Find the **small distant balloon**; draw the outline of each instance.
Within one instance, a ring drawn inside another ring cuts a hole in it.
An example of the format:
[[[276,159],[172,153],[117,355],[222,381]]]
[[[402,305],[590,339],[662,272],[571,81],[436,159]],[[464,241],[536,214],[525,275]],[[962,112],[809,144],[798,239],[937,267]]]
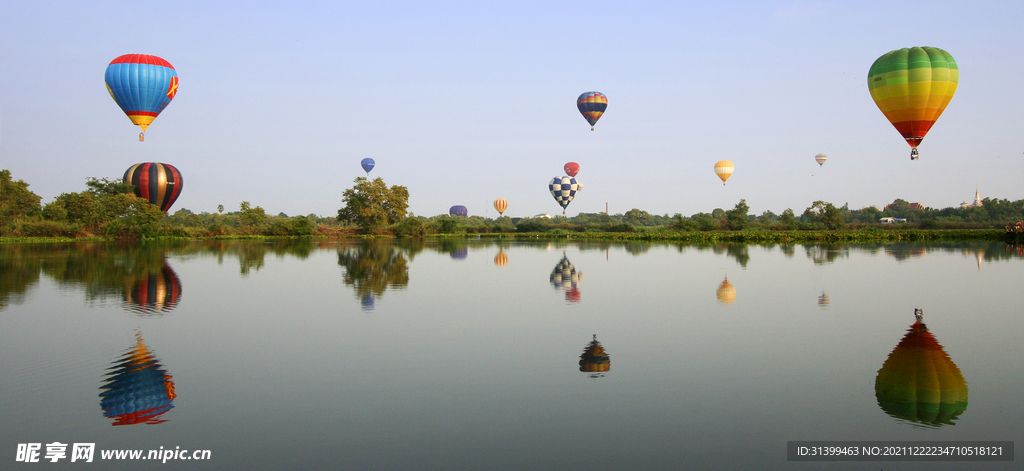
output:
[[[133,124],[138,125],[141,129],[139,140],[144,141],[144,133],[153,121],[175,97],[178,89],[178,76],[173,66],[165,60],[156,56],[144,54],[127,54],[115,58],[106,68],[105,81],[108,92],[117,104],[130,119]]]
[[[715,172],[722,181],[724,186],[727,179],[733,174],[734,169],[734,165],[731,161],[723,160],[716,163],[714,168]]]
[[[815,161],[821,166],[826,162],[827,158],[826,154],[822,153],[820,153],[815,156]]]
[[[494,205],[495,209],[499,212],[499,215],[503,215],[508,206],[507,200],[502,198],[494,200]]]
[[[577,100],[577,106],[579,111],[591,126],[593,131],[596,123],[606,110],[608,102],[607,98],[603,93],[595,91],[589,91],[580,95]]]
[[[150,204],[159,207],[161,211],[167,212],[181,193],[183,184],[181,173],[173,166],[169,164],[151,162],[135,164],[126,171],[123,177],[124,182],[133,186],[135,195],[148,200]]]
[[[366,173],[369,174],[369,172],[373,169],[375,165],[375,161],[371,158],[364,158],[361,162],[361,166]]]
[[[566,174],[570,177],[575,177],[578,173],[580,169],[580,165],[575,162],[569,162],[564,165],[564,170]]]
[[[461,216],[466,217],[468,214],[468,210],[466,206],[460,205],[454,205],[449,209],[449,214],[453,216]]]

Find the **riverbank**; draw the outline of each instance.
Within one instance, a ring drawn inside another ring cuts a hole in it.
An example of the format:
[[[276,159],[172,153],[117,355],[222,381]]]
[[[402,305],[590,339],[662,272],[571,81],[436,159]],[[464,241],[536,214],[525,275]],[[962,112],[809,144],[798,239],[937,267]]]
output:
[[[427,234],[425,239],[452,239],[475,238],[498,239],[558,239],[648,241],[671,241],[693,243],[795,243],[818,242],[834,243],[932,241],[999,241],[1005,239],[1004,231],[997,229],[915,229],[883,230],[869,229],[865,230],[826,231],[672,231],[660,230],[629,232],[580,232],[557,230],[547,232]],[[220,235],[211,237],[161,237],[156,240],[275,239],[304,238],[323,239],[367,239],[390,238],[392,236],[348,235],[339,237],[317,236],[296,237],[292,236],[234,235]],[[116,239],[97,237],[72,238],[60,237],[22,237],[0,238],[0,243],[49,243],[83,241],[105,241]]]

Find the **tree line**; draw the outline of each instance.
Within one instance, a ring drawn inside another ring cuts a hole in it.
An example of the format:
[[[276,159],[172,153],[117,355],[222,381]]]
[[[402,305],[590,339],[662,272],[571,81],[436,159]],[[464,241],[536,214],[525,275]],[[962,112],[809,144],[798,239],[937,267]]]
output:
[[[580,213],[575,216],[538,216],[526,218],[438,215],[427,217],[408,214],[408,190],[402,185],[387,186],[382,179],[355,178],[354,186],[343,193],[342,206],[333,218],[313,214],[296,216],[266,214],[265,210],[246,201],[239,203],[237,211],[225,212],[224,205],[218,205],[216,213],[196,213],[184,208],[167,215],[135,195],[132,186],[119,179],[87,178],[84,192],[63,193],[45,206],[24,180],[13,180],[8,169],[0,172],[0,237],[77,237],[98,236],[120,238],[249,236],[344,236],[360,234],[420,237],[428,234],[580,232],[841,230],[883,227],[882,218],[901,219],[901,227],[924,229],[978,229],[1001,228],[1024,217],[1024,200],[982,199],[983,205],[939,209],[919,207],[899,198],[883,208],[871,207],[850,210],[848,204],[838,207],[829,202],[815,201],[799,214],[787,207],[780,215],[768,210],[754,216],[743,198],[730,210],[719,208],[690,215],[655,215],[638,208],[620,214]]]

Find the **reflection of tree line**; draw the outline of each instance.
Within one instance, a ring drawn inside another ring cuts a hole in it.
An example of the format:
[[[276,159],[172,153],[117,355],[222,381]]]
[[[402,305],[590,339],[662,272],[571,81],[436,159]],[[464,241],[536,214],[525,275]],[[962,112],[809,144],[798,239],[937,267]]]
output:
[[[364,244],[337,247],[338,263],[344,270],[343,279],[346,286],[351,286],[364,307],[372,306],[372,299],[381,297],[388,288],[399,289],[406,287],[409,282],[408,262],[405,254],[410,253],[410,260],[414,255],[414,249],[404,250],[386,241],[367,240]]]

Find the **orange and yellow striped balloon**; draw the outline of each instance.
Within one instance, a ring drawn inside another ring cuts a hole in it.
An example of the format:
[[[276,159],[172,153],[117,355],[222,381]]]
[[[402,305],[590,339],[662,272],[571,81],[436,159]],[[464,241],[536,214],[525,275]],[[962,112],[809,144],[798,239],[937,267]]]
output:
[[[494,200],[494,205],[495,209],[499,212],[499,215],[503,215],[503,213],[507,209],[508,203],[506,199],[501,198]]]
[[[733,174],[735,166],[731,161],[723,160],[716,163],[714,168],[716,173],[723,182],[723,185],[725,185],[726,180]]]
[[[878,58],[869,69],[868,85],[871,96],[878,107],[913,149],[917,147],[950,102],[958,86],[959,74],[956,62],[947,51],[933,47],[915,47],[894,50]]]

